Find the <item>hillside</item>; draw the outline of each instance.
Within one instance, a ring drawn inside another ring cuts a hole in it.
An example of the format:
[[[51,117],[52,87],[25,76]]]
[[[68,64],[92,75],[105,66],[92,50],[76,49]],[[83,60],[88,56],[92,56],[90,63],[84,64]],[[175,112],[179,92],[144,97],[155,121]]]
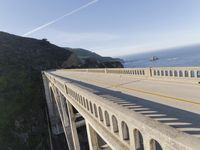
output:
[[[97,68],[95,67],[103,68],[107,67],[108,68],[123,68],[123,65],[121,64],[123,61],[122,59],[109,57],[103,57],[95,53],[88,50],[83,49],[79,48],[64,48],[68,50],[69,50],[74,53],[75,53],[78,58],[80,61],[79,60],[80,66],[80,68]]]
[[[64,49],[51,44],[45,40],[37,40],[29,38],[25,38],[1,32],[0,31],[0,119],[0,141],[1,149],[8,149],[8,147],[12,149],[21,149],[19,150],[28,149],[48,149],[48,142],[45,118],[44,112],[45,100],[44,102],[43,87],[41,77],[41,70],[56,68],[61,68],[63,62],[69,58],[72,52],[68,51]]]
[[[75,53],[76,53],[76,54],[80,59],[84,59],[93,58],[100,62],[117,61],[116,60],[115,58],[107,57],[103,57],[95,53],[88,50],[83,49],[79,48],[75,48],[71,49],[73,48],[69,49],[71,48],[65,48],[67,49]]]
[[[52,44],[45,39],[41,40],[34,39],[30,38],[26,38],[10,34],[4,32],[0,32],[0,149],[5,150],[47,150],[51,148],[49,148],[47,127],[46,118],[44,110],[46,104],[44,95],[42,79],[41,78],[41,71],[44,70],[56,68],[72,68],[83,67],[81,61],[76,54],[67,49],[61,48],[57,46]],[[107,67],[113,63],[108,63],[106,67]],[[99,67],[97,63],[96,67]],[[119,65],[122,66],[120,62]]]

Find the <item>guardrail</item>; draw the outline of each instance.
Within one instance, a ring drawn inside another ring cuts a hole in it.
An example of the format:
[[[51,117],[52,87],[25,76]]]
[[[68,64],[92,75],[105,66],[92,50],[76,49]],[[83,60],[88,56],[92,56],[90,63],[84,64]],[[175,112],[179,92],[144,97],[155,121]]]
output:
[[[182,81],[187,82],[187,81],[195,83],[199,83],[200,81],[200,67],[158,67],[156,68],[117,68],[93,69],[64,69],[67,71],[74,71],[83,72],[96,73],[115,74],[123,75],[127,75],[139,78],[153,79],[162,80]]]
[[[161,68],[152,68],[152,76],[155,77],[155,76],[158,77],[168,77],[173,78],[171,77],[178,78],[187,78],[185,79],[192,78],[190,79],[199,78],[200,80],[200,67],[163,67]]]
[[[71,101],[77,110],[83,110],[81,115],[85,116],[85,114],[90,116],[93,120],[105,129],[107,133],[113,135],[107,138],[110,140],[120,141],[122,143],[115,144],[124,149],[130,149],[161,150],[159,149],[168,150],[198,150],[200,146],[200,139],[196,138],[192,136],[179,131],[173,128],[160,123],[154,120],[123,107],[118,104],[114,103],[108,99],[100,97],[92,93],[77,86],[67,82],[64,80],[49,74],[46,72],[45,74],[51,83],[67,97],[70,97]],[[114,149],[120,149],[120,147],[116,148]]]

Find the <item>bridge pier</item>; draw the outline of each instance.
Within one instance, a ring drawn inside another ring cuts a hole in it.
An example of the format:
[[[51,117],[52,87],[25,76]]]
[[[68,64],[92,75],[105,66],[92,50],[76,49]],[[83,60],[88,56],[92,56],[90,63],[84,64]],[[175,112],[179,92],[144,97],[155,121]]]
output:
[[[80,145],[78,135],[76,125],[76,121],[75,123],[76,118],[73,108],[73,107],[70,102],[66,100],[67,104],[67,106],[69,118],[70,125],[72,134],[73,141],[74,147],[75,150],[80,150]]]
[[[57,105],[58,111],[60,115],[60,120],[61,118],[62,125],[66,139],[68,146],[69,150],[74,150],[73,140],[72,136],[71,129],[69,121],[69,117],[68,116],[66,102],[65,102],[66,100],[62,94],[54,88],[54,91],[56,99],[55,100]]]
[[[63,116],[63,126],[66,137],[68,144],[68,146],[69,150],[74,150],[74,148],[72,134],[70,125],[68,113],[66,112],[68,112],[67,109],[66,100],[64,96],[60,93],[61,109]]]
[[[86,126],[88,139],[89,145],[90,150],[98,150],[99,149],[98,140],[97,134],[95,130],[90,126],[90,125],[86,120]]]
[[[53,87],[49,82],[45,75],[43,75],[43,80],[45,92],[46,99],[48,111],[49,118],[50,120],[51,130],[53,135],[59,135],[64,132],[69,150],[73,150],[75,149],[74,147],[71,129],[69,120],[68,111],[66,104],[66,100],[64,96]]]
[[[68,141],[69,146],[71,143],[72,150],[80,150],[80,139],[82,148],[93,150],[103,149],[108,150],[112,149],[117,150],[172,150],[196,150],[200,147],[200,143],[199,139],[176,129],[166,125],[150,117],[151,114],[159,115],[163,113],[159,111],[148,109],[142,105],[140,111],[135,111],[135,109],[128,109],[131,108],[138,108],[134,106],[141,106],[137,102],[129,104],[129,96],[135,96],[124,90],[120,91],[126,93],[128,97],[126,102],[127,97],[123,97],[123,93],[116,92],[116,102],[114,102],[114,98],[108,95],[108,97],[100,96],[103,95],[104,89],[99,89],[89,90],[87,86],[84,89],[84,84],[75,82],[69,82],[61,76],[69,78],[72,75],[66,71],[66,77],[63,72],[65,71],[61,70],[63,74],[58,71],[48,72],[44,72],[43,77],[48,108],[53,134],[58,134],[62,131],[60,127],[61,124]],[[174,79],[176,77],[177,71],[181,71],[182,74],[184,70],[162,69],[157,68],[153,69],[149,69],[129,69],[119,70],[107,69],[107,75],[111,73],[117,73],[124,76],[126,75],[145,78],[150,78],[148,74],[148,70],[155,79],[158,76],[163,78],[167,70],[167,77],[173,78],[169,73],[174,71]],[[113,88],[113,94],[111,91],[110,95],[115,94],[115,88]],[[86,70],[89,72],[94,72],[94,70]],[[123,105],[123,101],[128,104],[129,105]],[[79,131],[80,135],[84,136],[78,136],[77,130]],[[170,121],[174,119],[166,117]],[[144,113],[138,114],[142,111],[146,111]],[[104,72],[98,69],[97,72]],[[194,73],[193,69],[190,73]],[[175,110],[173,107],[169,109]],[[85,132],[87,130],[87,138]],[[87,147],[89,142],[89,148]],[[77,75],[76,71],[74,74]],[[74,77],[72,77],[74,81]]]
[[[57,107],[56,109],[55,99],[52,89],[50,89],[50,85],[46,76],[44,74],[43,76],[43,80],[45,92],[47,105],[48,109],[48,112],[50,120],[51,128],[52,132],[54,135],[58,135],[64,132],[63,131],[62,125],[58,111]]]

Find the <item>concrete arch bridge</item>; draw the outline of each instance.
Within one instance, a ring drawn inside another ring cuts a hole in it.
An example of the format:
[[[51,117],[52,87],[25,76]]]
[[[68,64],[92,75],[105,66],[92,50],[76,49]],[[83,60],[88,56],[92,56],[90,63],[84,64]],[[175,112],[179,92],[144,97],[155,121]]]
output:
[[[115,69],[71,69],[51,70],[42,72],[51,127],[52,134],[57,135],[64,132],[68,146],[70,150],[80,150],[82,146],[80,143],[80,138],[77,129],[84,126],[86,131],[90,150],[110,149],[117,150],[200,150],[200,67],[162,67],[160,68],[137,68]]]

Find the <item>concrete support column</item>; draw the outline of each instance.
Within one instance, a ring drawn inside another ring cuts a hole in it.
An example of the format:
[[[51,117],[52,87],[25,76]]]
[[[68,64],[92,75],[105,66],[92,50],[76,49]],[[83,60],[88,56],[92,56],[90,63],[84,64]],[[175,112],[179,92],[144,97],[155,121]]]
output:
[[[59,97],[57,93],[58,93],[57,89],[53,86],[51,88],[52,93],[51,91],[51,102],[53,109],[53,115],[54,115],[52,119],[53,121],[52,125],[56,127],[56,133],[54,133],[54,131],[52,132],[57,135],[62,133],[64,132],[62,124],[62,117],[60,116],[58,103],[59,101]]]
[[[97,135],[96,131],[92,128],[88,122],[86,120],[86,124],[87,132],[88,139],[90,150],[98,150],[99,148]]]
[[[65,97],[61,94],[60,95],[60,100],[61,106],[61,110],[63,117],[63,122],[65,127],[66,125],[66,127],[70,125],[67,111],[67,106],[66,108],[67,104],[66,106],[66,101]]]
[[[46,76],[44,75],[46,74],[42,74],[44,86],[46,99],[48,110],[48,112],[50,120],[52,133],[55,135],[57,135],[61,133],[63,133],[62,126],[62,124],[60,127],[60,118],[58,113],[57,112],[55,104],[54,94],[52,93],[53,91],[51,93],[49,82]]]
[[[59,92],[57,93],[56,93],[58,98],[57,101],[57,105],[60,115],[64,131],[68,146],[69,150],[74,150],[74,146],[73,141],[71,130],[69,119],[67,112],[66,103],[64,96]]]
[[[66,100],[67,104],[69,118],[70,124],[72,135],[74,145],[74,149],[76,150],[80,150],[80,143],[79,142],[77,130],[75,120],[76,119],[75,115],[73,111],[73,107],[70,102]]]
[[[119,127],[118,125],[119,131],[119,136],[122,141],[123,139],[123,132],[122,134],[123,131],[121,123],[123,121],[119,120],[118,119],[119,122],[118,123]]]
[[[136,142],[134,134],[132,130],[129,130],[130,140],[130,146],[132,150],[135,150],[136,149],[136,145],[135,140]]]
[[[53,116],[53,108],[51,102],[51,96],[49,88],[49,83],[47,77],[43,74],[42,73],[44,87],[45,93],[47,104],[49,110],[48,111],[50,117]]]
[[[144,150],[151,150],[150,143],[150,138],[148,136],[144,135],[143,136],[143,140],[144,146]]]

